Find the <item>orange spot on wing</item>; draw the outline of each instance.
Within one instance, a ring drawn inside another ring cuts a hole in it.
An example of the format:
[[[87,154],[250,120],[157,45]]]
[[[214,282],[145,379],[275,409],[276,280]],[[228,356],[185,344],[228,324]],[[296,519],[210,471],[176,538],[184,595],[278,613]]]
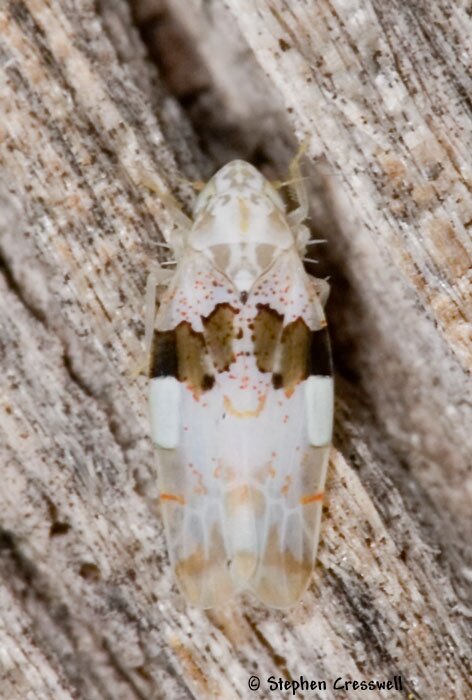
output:
[[[194,492],[203,495],[207,494],[207,489],[204,484],[203,477],[202,473],[198,470],[190,463],[188,466],[191,471],[196,478],[198,484],[193,488]]]
[[[262,411],[265,405],[266,399],[266,395],[259,397],[258,404],[256,408],[252,410],[241,411],[235,408],[232,403],[231,399],[225,395],[224,398],[224,408],[229,414],[239,418],[246,418],[257,417]]]
[[[173,501],[177,502],[181,505],[185,505],[186,502],[184,497],[180,495],[176,494],[168,493],[161,493],[160,495],[160,499],[163,500]]]
[[[235,470],[230,467],[225,467],[224,473],[223,477],[225,481],[229,482],[235,479],[236,478],[236,474]]]
[[[318,491],[311,494],[309,494],[300,498],[300,504],[302,505],[306,505],[315,502],[320,502],[323,500],[324,496],[324,491]]]
[[[283,487],[281,488],[281,492],[283,495],[287,495],[292,481],[292,477],[288,474],[285,478]]]
[[[234,515],[238,508],[248,504],[253,507],[255,515],[260,516],[264,512],[265,502],[263,495],[259,490],[247,484],[242,484],[228,492],[225,497],[225,504],[230,514]]]

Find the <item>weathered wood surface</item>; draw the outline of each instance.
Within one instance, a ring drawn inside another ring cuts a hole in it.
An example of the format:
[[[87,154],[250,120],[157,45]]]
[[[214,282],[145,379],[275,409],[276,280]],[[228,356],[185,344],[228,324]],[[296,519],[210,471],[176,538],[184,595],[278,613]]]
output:
[[[1,439],[0,542],[0,697],[4,700],[287,697],[288,692],[268,692],[267,677],[327,679],[328,691],[305,691],[305,697],[462,699],[470,697],[470,596],[471,394],[471,149],[470,2],[343,0],[228,0],[226,4],[195,0],[125,2],[121,0],[1,0],[0,5],[0,257]],[[281,178],[297,143],[307,136],[313,232],[328,239],[318,270],[331,277],[333,291],[328,307],[337,365],[337,423],[321,547],[313,583],[300,606],[286,613],[264,610],[245,598],[226,610],[207,613],[185,607],[172,585],[155,494],[155,479],[146,418],[145,380],[130,378],[141,352],[144,285],[149,261],[158,257],[157,241],[173,227],[169,210],[140,185],[140,168],[155,171],[189,210],[193,194],[180,177],[203,178],[232,156],[250,159],[267,173]],[[380,679],[402,674],[404,692],[333,692],[334,678]],[[261,678],[260,692],[251,692],[246,684],[253,673]]]

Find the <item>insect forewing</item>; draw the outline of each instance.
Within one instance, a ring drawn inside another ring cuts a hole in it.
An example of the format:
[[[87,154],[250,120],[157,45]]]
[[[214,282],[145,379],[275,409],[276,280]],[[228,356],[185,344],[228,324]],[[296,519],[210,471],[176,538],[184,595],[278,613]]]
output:
[[[283,251],[243,300],[226,278],[202,253],[181,260],[175,277],[164,296],[156,319],[151,368],[151,405],[158,458],[161,499],[170,554],[179,586],[189,601],[204,608],[222,604],[240,590],[249,589],[265,604],[282,608],[297,602],[306,587],[313,565],[318,541],[322,498],[331,437],[332,405],[331,361],[323,311],[316,293],[316,283],[306,274],[295,250]]]

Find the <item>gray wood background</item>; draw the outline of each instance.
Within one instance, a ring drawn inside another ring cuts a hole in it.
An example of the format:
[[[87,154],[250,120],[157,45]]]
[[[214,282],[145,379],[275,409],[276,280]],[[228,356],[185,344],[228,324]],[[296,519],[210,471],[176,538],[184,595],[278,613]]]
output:
[[[471,227],[471,72],[472,6],[468,0],[168,0],[0,0],[0,683],[1,700],[245,698],[285,698],[290,692],[269,691],[268,676],[328,681],[328,691],[305,691],[304,698],[398,698],[441,700],[471,698],[471,377]],[[140,183],[142,169],[152,171],[189,212],[194,194],[186,179],[205,179],[234,156],[248,159],[271,177],[282,179],[298,143],[310,139],[304,168],[310,190],[312,235],[326,238],[315,273],[331,276],[332,292],[328,306],[337,373],[336,425],[319,559],[311,587],[299,606],[285,613],[267,610],[244,598],[226,609],[207,613],[186,607],[173,586],[163,539],[146,413],[146,381],[132,376],[142,352],[144,286],[149,263],[163,254],[156,243],[172,230],[172,212]],[[333,691],[334,679],[384,679],[402,675],[403,692]],[[247,688],[251,674],[262,680],[258,693]]]

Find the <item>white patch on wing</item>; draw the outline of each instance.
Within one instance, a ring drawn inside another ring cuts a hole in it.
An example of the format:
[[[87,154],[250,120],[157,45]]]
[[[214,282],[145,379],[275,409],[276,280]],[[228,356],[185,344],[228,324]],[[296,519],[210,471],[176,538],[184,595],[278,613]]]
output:
[[[334,389],[332,377],[324,376],[309,376],[305,383],[306,417],[308,432],[308,436],[310,444],[316,447],[330,444],[332,435],[333,422]]]
[[[167,449],[175,449],[178,444],[181,418],[180,409],[180,403],[182,387],[179,381],[172,377],[159,377],[151,380],[149,388],[149,402],[151,425],[151,434],[154,444],[159,447]]]

